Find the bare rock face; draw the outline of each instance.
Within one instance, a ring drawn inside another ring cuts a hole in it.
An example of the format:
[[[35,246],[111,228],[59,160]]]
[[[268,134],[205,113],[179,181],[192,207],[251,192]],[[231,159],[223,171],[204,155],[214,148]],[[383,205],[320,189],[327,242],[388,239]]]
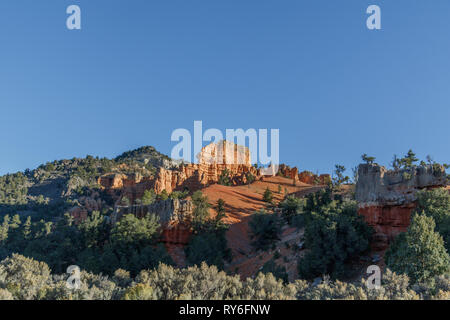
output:
[[[110,189],[119,189],[123,187],[124,185],[123,181],[124,182],[128,177],[124,174],[107,174],[109,175],[105,175],[98,178],[98,184],[105,188]]]
[[[318,175],[311,173],[313,172],[305,171],[298,173],[298,169],[295,167],[292,168],[288,166],[281,164],[279,167],[279,171],[283,176],[288,178],[293,179],[293,183],[300,182],[312,185],[326,185],[331,182],[331,178],[329,174],[324,174]]]
[[[416,191],[420,189],[445,186],[447,180],[444,166],[437,165],[429,165],[416,167],[410,170],[388,170],[384,167],[376,164],[361,164],[358,170],[358,182],[356,188],[356,198],[359,203],[365,206],[371,204],[400,205],[416,201]]]
[[[159,193],[165,190],[170,193],[176,190],[182,190],[187,188],[191,191],[197,190],[212,184],[219,182],[219,178],[226,169],[229,173],[231,180],[234,185],[238,185],[245,184],[247,179],[247,174],[251,174],[256,178],[260,176],[260,174],[258,170],[252,166],[233,164],[189,164],[180,166],[180,168],[176,170],[166,170],[162,168],[158,169],[155,180],[154,187],[155,192]]]
[[[244,146],[238,145],[228,141],[223,140],[216,143],[212,143],[208,145],[201,149],[200,153],[197,155],[198,163],[207,165],[212,164],[242,165],[251,166],[251,161],[250,152],[248,148]]]
[[[304,171],[300,173],[299,174],[299,181],[308,184],[312,184],[327,185],[331,183],[331,176],[328,174],[323,174],[317,175],[312,173],[308,171]]]
[[[191,233],[191,223],[193,211],[193,205],[190,200],[168,199],[155,202],[149,205],[117,206],[111,217],[111,222],[116,223],[124,214],[132,214],[137,217],[141,218],[149,214],[153,214],[159,217],[162,229],[162,240],[164,243],[177,244],[188,244]]]
[[[365,219],[368,224],[374,228],[375,233],[372,245],[373,249],[378,250],[383,250],[387,248],[390,242],[401,232],[405,232],[410,223],[410,216],[415,207],[416,195],[417,191],[421,189],[440,187],[445,186],[447,182],[445,167],[438,165],[432,165],[415,167],[408,170],[404,169],[400,170],[388,170],[384,167],[377,164],[361,164],[358,169],[358,181],[356,185],[356,199],[359,205],[359,212]]]

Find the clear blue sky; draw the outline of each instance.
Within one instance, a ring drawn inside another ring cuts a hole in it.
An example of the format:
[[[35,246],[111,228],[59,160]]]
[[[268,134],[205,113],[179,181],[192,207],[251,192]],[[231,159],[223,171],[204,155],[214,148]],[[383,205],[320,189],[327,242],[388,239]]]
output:
[[[280,161],[314,171],[330,172],[336,162],[350,167],[357,165],[362,153],[374,155],[380,163],[388,163],[394,153],[401,155],[412,147],[422,159],[429,153],[439,162],[450,162],[449,124],[450,116],[450,0],[385,1],[343,0],[188,0],[1,0],[0,5],[0,174],[31,168],[51,160],[88,155],[113,157],[124,151],[144,145],[152,145],[168,155],[173,145],[170,140],[171,131],[177,128],[192,129],[194,120],[202,120],[205,128],[280,128]],[[78,4],[82,10],[82,31],[68,31],[65,26],[67,5]],[[380,5],[382,12],[382,31],[369,31],[366,27],[366,9],[371,3]]]

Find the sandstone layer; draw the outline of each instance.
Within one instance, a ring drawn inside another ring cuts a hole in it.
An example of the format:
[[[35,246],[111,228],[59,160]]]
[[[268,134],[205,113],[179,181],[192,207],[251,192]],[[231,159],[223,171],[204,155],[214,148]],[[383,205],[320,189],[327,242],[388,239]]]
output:
[[[355,195],[359,206],[359,212],[365,219],[368,224],[374,228],[375,232],[372,244],[373,250],[382,250],[386,249],[391,241],[400,233],[406,231],[410,223],[411,214],[415,207],[416,195],[418,190],[445,186],[447,181],[446,175],[444,167],[437,165],[433,165],[414,167],[410,169],[396,170],[389,170],[384,167],[377,164],[361,164],[358,169],[358,181],[356,185]]]

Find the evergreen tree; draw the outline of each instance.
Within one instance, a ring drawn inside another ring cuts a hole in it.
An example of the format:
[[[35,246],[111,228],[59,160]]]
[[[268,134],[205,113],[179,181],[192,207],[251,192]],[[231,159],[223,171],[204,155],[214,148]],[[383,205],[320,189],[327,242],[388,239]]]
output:
[[[225,202],[222,198],[218,199],[217,204],[215,209],[217,213],[215,220],[216,220],[216,223],[220,223],[222,219],[226,216],[225,211]]]
[[[0,244],[4,244],[7,240],[8,239],[9,227],[9,222],[10,220],[9,215],[5,215],[3,219],[3,222],[1,226],[0,227]]]
[[[368,164],[373,164],[376,158],[374,157],[368,156],[367,154],[363,154],[361,157],[363,161],[364,161]]]
[[[435,188],[437,189],[419,191],[417,194],[417,206],[415,212],[420,213],[424,212],[428,216],[432,217],[435,221],[436,225],[436,231],[443,237],[445,246],[448,252],[450,252],[450,193],[446,189],[442,188]]]
[[[348,182],[351,179],[347,176],[344,176],[344,173],[346,169],[345,166],[337,164],[336,166],[335,164],[335,168],[334,172],[335,176],[333,179],[333,184],[335,187],[339,187],[340,186],[344,183]]]
[[[272,203],[273,201],[273,195],[271,190],[267,187],[263,195],[263,201],[268,203]]]
[[[23,226],[22,233],[23,239],[26,240],[30,240],[31,236],[31,227],[32,225],[31,220],[31,216],[28,216]]]
[[[399,235],[386,253],[385,259],[387,267],[397,273],[403,273],[407,274],[413,283],[420,283],[429,281],[434,277],[450,271],[450,258],[444,246],[443,239],[438,233],[434,231],[435,227],[434,219],[423,214],[415,214],[407,231],[407,232]]]
[[[155,201],[156,197],[155,192],[152,190],[145,190],[143,196],[141,200],[143,205],[149,205],[151,204]]]
[[[159,199],[164,201],[168,199],[169,198],[169,194],[167,192],[165,188],[158,196]]]
[[[125,196],[121,199],[121,205],[124,206],[130,206],[131,204],[130,200]]]
[[[203,196],[202,192],[198,190],[198,191],[194,192],[192,196],[193,206],[194,204],[193,217],[193,221],[194,229],[198,229],[202,227],[202,225],[206,222],[209,217],[209,213],[210,203],[209,205],[207,196]]]
[[[419,159],[417,158],[415,153],[410,149],[404,158],[400,159],[400,163],[402,164],[405,169],[411,169]]]
[[[230,186],[232,185],[231,178],[231,174],[229,170],[227,169],[224,169],[219,177],[218,184],[226,186]]]
[[[393,159],[391,163],[392,167],[395,169],[393,170],[399,170],[402,164],[401,159],[398,158],[396,154],[394,154]]]
[[[281,227],[281,222],[277,215],[269,213],[263,209],[259,210],[261,211],[255,213],[251,218],[249,222],[250,236],[253,240],[252,245],[257,249],[267,250],[272,246],[280,239]]]

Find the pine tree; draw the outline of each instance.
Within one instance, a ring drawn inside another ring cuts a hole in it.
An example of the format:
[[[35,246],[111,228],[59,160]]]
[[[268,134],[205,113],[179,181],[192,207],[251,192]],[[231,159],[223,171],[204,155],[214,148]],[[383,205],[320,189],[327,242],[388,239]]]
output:
[[[25,222],[22,227],[22,236],[24,240],[30,240],[31,238],[31,224],[32,226],[31,220],[31,216],[28,216]]]
[[[131,204],[130,200],[126,197],[124,196],[121,200],[121,205],[126,206],[130,206]]]
[[[9,219],[10,221],[9,215],[5,215],[3,219],[3,222],[1,226],[0,227],[0,244],[4,244],[7,240],[8,239],[9,227]]]
[[[432,217],[436,224],[436,231],[443,237],[446,249],[450,253],[450,195],[448,191],[444,188],[437,188],[430,190],[422,190],[417,193],[417,205],[415,212],[419,213],[424,212],[428,216]]]
[[[351,179],[347,176],[344,176],[344,173],[346,170],[345,166],[337,164],[336,166],[335,164],[335,168],[334,172],[335,176],[333,179],[333,185],[336,187],[338,187],[344,183],[348,182]]]
[[[374,157],[368,156],[367,154],[363,154],[361,157],[363,161],[364,161],[368,164],[373,164],[376,158]]]
[[[155,200],[156,196],[154,191],[152,190],[145,190],[141,200],[143,205],[148,205],[152,204]]]
[[[268,203],[272,203],[273,199],[273,195],[271,190],[267,187],[263,195],[263,201]]]
[[[411,148],[406,155],[405,157],[400,160],[404,167],[404,168],[409,169],[413,167],[414,165],[418,160],[415,153],[414,153]]]
[[[393,159],[391,163],[391,164],[394,169],[395,170],[399,170],[401,166],[402,162],[401,164],[401,158],[400,160],[396,154],[394,154]]]
[[[429,281],[434,277],[450,271],[450,258],[444,246],[444,243],[441,235],[434,231],[435,227],[435,222],[432,217],[428,217],[424,214],[415,214],[412,219],[411,224],[406,233],[399,235],[386,253],[386,266],[396,273],[404,273],[408,275],[413,283],[421,283]]]
[[[218,184],[226,186],[230,186],[232,185],[231,176],[231,172],[227,169],[224,169],[219,177]]]
[[[169,196],[165,188],[159,195],[158,198],[161,200],[166,200],[170,197]]]
[[[208,200],[207,196],[203,196],[202,192],[198,190],[198,191],[194,192],[192,196],[192,201],[194,206],[193,215],[193,219],[194,229],[196,229],[201,228],[202,224],[206,222],[206,221],[209,217],[209,213],[210,203],[209,205]]]
[[[220,223],[221,221],[225,216],[225,201],[222,199],[218,199],[217,204],[215,210],[216,208],[217,215],[215,219],[216,221],[216,223]]]

